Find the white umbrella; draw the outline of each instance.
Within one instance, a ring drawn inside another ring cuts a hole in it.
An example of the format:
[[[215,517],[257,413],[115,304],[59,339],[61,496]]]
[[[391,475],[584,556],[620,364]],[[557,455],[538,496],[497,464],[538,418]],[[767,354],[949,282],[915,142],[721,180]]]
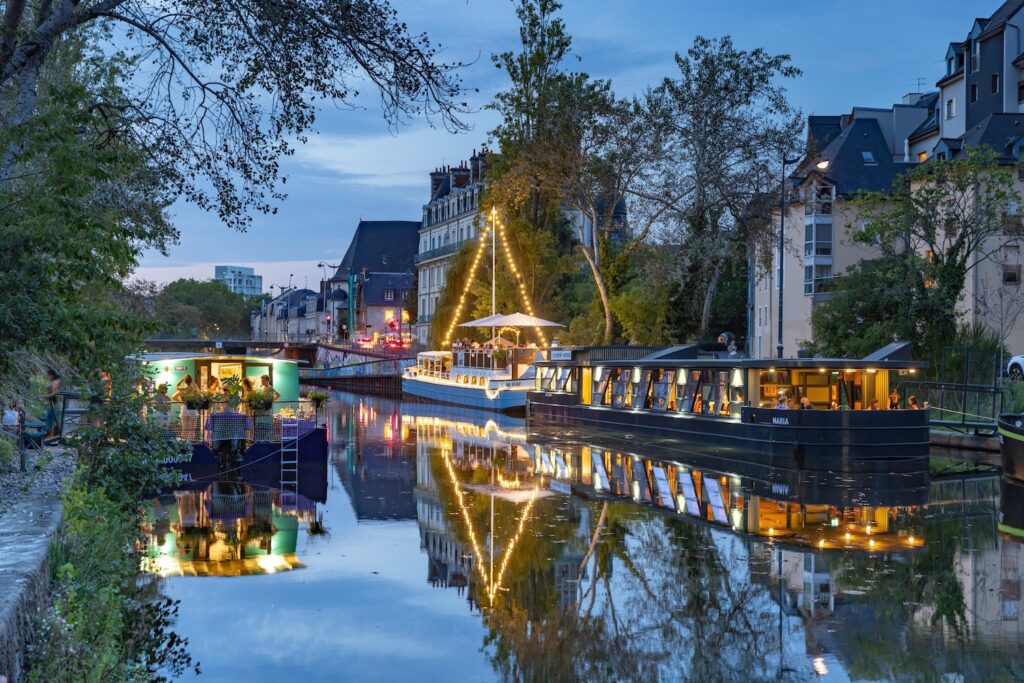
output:
[[[488,324],[498,327],[564,327],[562,324],[550,321],[533,316],[517,312],[512,314],[492,316],[493,322]]]
[[[459,324],[460,327],[495,327],[499,326],[497,322],[500,319],[506,317],[500,314],[493,315]]]

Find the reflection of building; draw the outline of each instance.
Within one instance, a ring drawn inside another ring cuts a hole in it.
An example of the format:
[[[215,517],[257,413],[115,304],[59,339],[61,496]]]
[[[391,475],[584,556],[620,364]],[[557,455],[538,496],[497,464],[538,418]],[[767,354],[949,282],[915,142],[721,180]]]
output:
[[[255,274],[253,268],[237,266],[217,265],[215,269],[214,280],[224,283],[233,293],[240,294],[246,297],[254,297],[259,296],[263,293],[262,276]]]
[[[412,494],[416,484],[415,462],[403,447],[403,435],[399,413],[400,404],[390,400],[359,397],[333,414],[332,448],[339,449],[341,457],[334,458],[334,465],[359,520],[387,520],[412,519],[416,517],[416,505]]]

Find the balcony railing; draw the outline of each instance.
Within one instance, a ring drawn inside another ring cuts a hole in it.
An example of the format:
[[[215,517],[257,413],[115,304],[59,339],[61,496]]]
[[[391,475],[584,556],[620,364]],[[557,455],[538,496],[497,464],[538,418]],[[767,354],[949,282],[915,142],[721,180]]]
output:
[[[831,201],[811,201],[813,202],[808,202],[804,205],[805,215],[809,216],[816,215],[832,215],[833,211],[833,206]]]
[[[282,440],[282,425],[291,422],[296,423],[299,439],[316,428],[316,415],[312,402],[306,400],[294,401],[276,401],[269,410],[253,410],[244,404],[231,408],[225,403],[213,403],[207,408],[194,408],[179,402],[152,403],[146,406],[144,415],[147,421],[160,427],[167,438],[195,443],[215,444],[224,441],[236,441],[250,443],[266,442],[277,443]]]
[[[454,242],[425,252],[417,253],[413,261],[417,264],[439,257],[454,253],[459,249],[464,242]]]

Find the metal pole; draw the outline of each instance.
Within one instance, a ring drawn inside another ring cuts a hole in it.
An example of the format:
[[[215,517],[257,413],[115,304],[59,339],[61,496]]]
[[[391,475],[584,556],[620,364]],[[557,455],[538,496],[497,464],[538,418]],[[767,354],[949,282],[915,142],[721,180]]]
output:
[[[492,208],[492,219],[491,223],[492,241],[492,278],[491,297],[492,301],[491,312],[492,317],[496,314],[496,249],[496,230],[497,226],[496,209]],[[495,339],[495,327],[491,326],[491,338]]]
[[[778,324],[777,357],[783,359],[783,315],[784,305],[783,301],[784,283],[784,244],[785,222],[785,169],[786,165],[785,155],[783,155],[783,161],[781,169],[780,202],[780,221],[778,255]]]

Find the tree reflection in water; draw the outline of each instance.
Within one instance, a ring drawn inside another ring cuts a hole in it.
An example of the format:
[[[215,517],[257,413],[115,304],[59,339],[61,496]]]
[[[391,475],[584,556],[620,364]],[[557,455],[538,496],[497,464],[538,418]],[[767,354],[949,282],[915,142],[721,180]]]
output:
[[[767,556],[750,557],[745,540],[727,533],[650,513],[626,503],[587,504],[564,496],[537,500],[528,518],[530,502],[518,503],[468,487],[492,479],[489,463],[455,467],[446,451],[431,459],[432,473],[447,514],[448,527],[462,549],[471,602],[479,606],[488,632],[484,645],[496,671],[506,680],[551,681],[588,680],[720,680],[742,670],[746,679],[778,678],[790,668],[779,632],[792,633],[790,617],[782,615],[766,583]],[[489,555],[489,536],[494,538],[494,557]]]

